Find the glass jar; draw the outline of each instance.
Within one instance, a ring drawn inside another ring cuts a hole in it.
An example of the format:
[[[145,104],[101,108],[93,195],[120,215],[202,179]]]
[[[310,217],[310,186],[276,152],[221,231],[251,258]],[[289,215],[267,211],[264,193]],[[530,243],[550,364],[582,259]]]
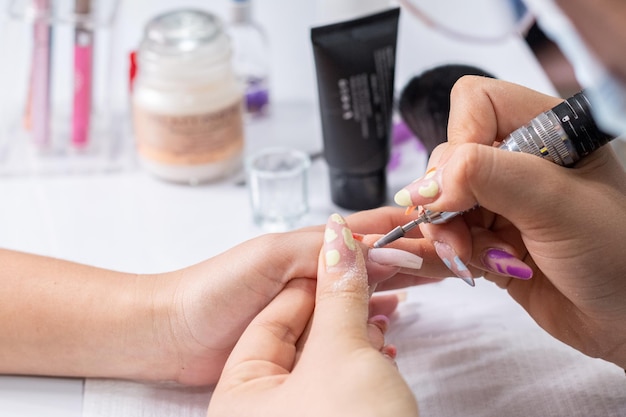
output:
[[[147,171],[164,180],[194,184],[210,181],[230,176],[241,169],[244,144],[242,89],[232,69],[230,40],[223,30],[222,22],[214,15],[203,11],[183,9],[170,12],[155,17],[146,26],[143,39],[137,51],[137,73],[133,86],[132,105],[134,134],[140,163]]]

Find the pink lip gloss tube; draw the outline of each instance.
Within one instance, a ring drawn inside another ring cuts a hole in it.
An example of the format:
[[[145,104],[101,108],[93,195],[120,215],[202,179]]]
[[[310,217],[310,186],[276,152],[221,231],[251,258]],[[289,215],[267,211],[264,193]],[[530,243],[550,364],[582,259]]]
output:
[[[74,88],[73,107],[72,130],[72,146],[79,148],[87,147],[89,140],[89,136],[91,112],[92,78],[93,42],[93,32],[86,20],[81,20],[76,24],[74,44]],[[77,18],[87,19],[91,11],[90,0],[76,0],[75,7],[75,11]]]

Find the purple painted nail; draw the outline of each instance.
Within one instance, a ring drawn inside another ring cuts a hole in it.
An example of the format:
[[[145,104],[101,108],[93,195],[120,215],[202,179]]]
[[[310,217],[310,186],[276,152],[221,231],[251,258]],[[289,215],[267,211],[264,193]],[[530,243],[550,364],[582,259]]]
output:
[[[509,253],[501,249],[495,248],[492,248],[485,250],[481,256],[481,262],[486,269],[500,275],[509,276],[513,278],[525,280],[532,278],[533,272],[531,268],[525,263]]]

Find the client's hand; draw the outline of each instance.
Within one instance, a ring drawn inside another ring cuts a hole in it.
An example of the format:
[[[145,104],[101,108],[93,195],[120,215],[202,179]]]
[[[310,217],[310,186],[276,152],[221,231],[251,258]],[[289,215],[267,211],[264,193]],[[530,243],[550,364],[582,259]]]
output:
[[[418,416],[418,411],[414,397],[398,371],[389,355],[385,353],[384,340],[380,330],[372,337],[373,325],[368,326],[368,278],[361,246],[352,237],[352,233],[339,215],[333,215],[328,222],[325,234],[325,242],[319,257],[317,294],[313,300],[314,281],[300,279],[290,281],[285,288],[250,324],[233,350],[211,400],[208,415],[232,417],[256,415],[287,416]],[[315,309],[308,333],[304,332],[315,304]]]
[[[172,378],[182,383],[192,385],[215,383],[230,352],[248,324],[292,280],[298,278],[316,279],[317,273],[317,259],[325,229],[321,226],[286,233],[263,235],[239,245],[215,257],[193,266],[157,277],[155,301],[156,310],[154,324],[159,335],[157,339],[158,347],[162,350],[163,366],[153,369],[155,375],[149,375],[150,379]],[[378,282],[393,276],[400,280],[414,284],[421,280],[413,275],[420,273],[421,258],[398,250],[365,248],[367,255],[366,265],[372,289]],[[372,299],[371,315],[389,315],[395,308],[398,299],[393,295],[377,296]],[[373,221],[383,216],[372,216]]]
[[[233,347],[250,321],[272,301],[292,279],[305,278],[314,281],[317,274],[317,259],[324,234],[323,226],[295,232],[260,236],[201,263],[177,271],[151,275],[137,275],[97,268],[56,259],[0,249],[0,335],[0,373],[88,377],[105,377],[150,380],[171,380],[190,385],[204,385],[216,382]],[[409,270],[413,272],[421,266],[421,258],[398,250],[367,250],[367,267],[372,287],[379,281]],[[372,298],[370,315],[389,315],[394,311],[398,300],[393,294]]]

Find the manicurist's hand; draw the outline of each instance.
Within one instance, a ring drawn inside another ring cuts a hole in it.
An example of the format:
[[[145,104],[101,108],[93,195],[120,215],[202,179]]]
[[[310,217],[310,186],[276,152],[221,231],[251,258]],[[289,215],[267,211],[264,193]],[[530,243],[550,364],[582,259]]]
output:
[[[507,82],[477,77],[465,77],[453,88],[447,143],[439,147],[430,159],[428,173],[396,194],[396,203],[405,206],[419,205],[434,211],[471,211],[445,225],[425,225],[421,232],[434,246],[441,258],[466,267],[473,276],[483,275],[503,287],[552,335],[591,356],[600,357],[626,367],[626,174],[608,145],[599,149],[572,168],[565,168],[531,155],[503,151],[492,146],[540,113],[554,107],[560,100]],[[392,246],[409,250],[412,244],[423,246],[423,239],[404,239]],[[432,258],[424,257],[424,264],[436,263]]]
[[[248,326],[229,358],[212,398],[208,413],[210,417],[263,416],[418,416],[416,400],[396,367],[382,337],[383,326],[368,325],[369,284],[361,246],[354,238],[344,219],[334,214],[328,221],[323,247],[319,255],[317,289],[312,280],[292,280],[286,287]],[[312,312],[313,316],[307,329]]]

